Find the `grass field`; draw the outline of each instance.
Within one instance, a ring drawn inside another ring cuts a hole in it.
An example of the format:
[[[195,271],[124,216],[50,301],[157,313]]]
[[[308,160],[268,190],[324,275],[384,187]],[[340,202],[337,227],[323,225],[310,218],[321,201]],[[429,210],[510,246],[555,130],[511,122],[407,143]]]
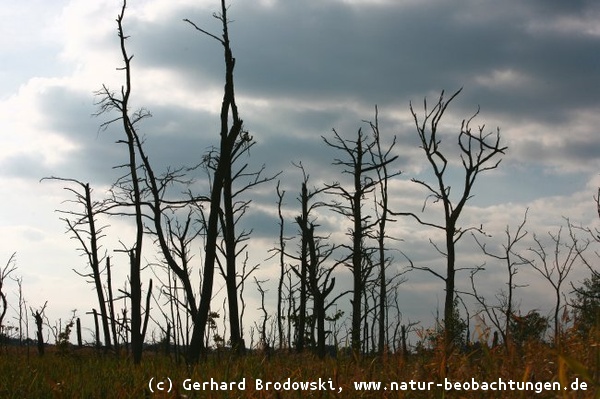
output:
[[[598,333],[591,336],[566,339],[561,350],[556,350],[543,343],[530,343],[521,348],[508,351],[501,347],[454,354],[444,363],[442,351],[434,350],[405,357],[393,354],[380,357],[367,357],[357,360],[348,355],[320,360],[309,354],[276,353],[268,357],[260,353],[254,353],[238,358],[229,357],[227,353],[211,354],[196,367],[190,368],[168,356],[146,352],[141,365],[135,366],[126,356],[102,355],[89,348],[79,349],[71,348],[60,353],[50,346],[43,357],[38,357],[34,348],[5,347],[0,350],[0,398],[307,398],[574,398],[600,398],[598,386],[600,355]],[[501,381],[507,384],[512,379],[514,389],[493,390],[491,385],[484,391],[482,384]],[[453,384],[479,384],[479,389],[444,390],[449,382]],[[382,382],[380,389],[360,390],[354,385],[361,382]],[[556,382],[567,388],[556,391],[545,390],[544,383]],[[516,382],[530,382],[528,391],[517,390]],[[317,388],[313,390],[303,390],[300,382],[313,383],[304,388]],[[574,392],[571,385],[577,382],[580,389]],[[278,383],[266,388],[266,382]],[[586,390],[581,390],[581,383],[586,383]],[[244,380],[243,386],[236,385]]]

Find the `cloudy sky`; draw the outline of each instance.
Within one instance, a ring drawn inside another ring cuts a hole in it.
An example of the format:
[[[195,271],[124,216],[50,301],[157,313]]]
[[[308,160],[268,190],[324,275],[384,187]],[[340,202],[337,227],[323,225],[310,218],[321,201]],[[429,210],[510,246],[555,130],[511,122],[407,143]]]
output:
[[[420,212],[426,193],[410,178],[430,179],[409,109],[410,101],[421,114],[424,96],[432,103],[443,89],[448,93],[464,88],[443,119],[442,141],[450,157],[456,155],[456,136],[462,120],[482,109],[474,123],[494,132],[499,126],[503,142],[509,148],[498,169],[482,175],[460,225],[484,225],[490,249],[500,245],[507,224],[514,230],[529,207],[527,230],[531,233],[520,249],[527,256],[533,233],[545,239],[568,219],[588,227],[597,225],[593,196],[599,187],[600,99],[600,5],[593,1],[390,0],[232,0],[230,7],[230,32],[236,64],[236,87],[241,116],[257,142],[247,162],[257,168],[264,164],[270,175],[282,170],[281,181],[286,190],[286,213],[295,215],[300,175],[290,162],[303,162],[314,186],[345,179],[331,162],[340,155],[325,146],[321,136],[331,137],[332,128],[351,140],[373,115],[377,104],[384,142],[397,135],[397,168],[404,173],[393,182],[393,210]],[[73,308],[82,315],[95,305],[92,287],[72,271],[85,271],[85,258],[78,256],[76,242],[70,239],[55,209],[68,206],[69,193],[57,182],[39,182],[45,176],[69,177],[90,183],[100,199],[119,173],[111,167],[124,163],[125,149],[114,142],[123,134],[115,127],[100,132],[99,126],[111,116],[92,117],[97,110],[95,92],[104,84],[118,91],[123,79],[115,20],[122,3],[117,0],[25,0],[19,2],[0,0],[0,202],[1,264],[17,251],[17,275],[23,276],[25,297],[32,308],[47,302],[50,319],[67,318]],[[141,126],[150,155],[157,169],[197,163],[208,147],[217,144],[219,110],[224,71],[221,45],[182,22],[183,17],[218,35],[221,27],[212,15],[220,6],[215,0],[130,0],[124,24],[133,61],[133,106],[147,108],[154,115]],[[277,239],[276,197],[273,183],[257,189],[245,226],[254,229],[251,259],[263,264],[256,277],[273,277],[277,264],[264,261]],[[399,290],[405,321],[422,321],[427,326],[444,296],[442,282],[426,273],[414,271]],[[428,240],[439,236],[407,219],[400,219],[390,227],[390,235],[403,240],[391,244],[398,270],[406,265],[399,251],[403,251],[418,265],[436,268],[442,263]],[[517,293],[522,310],[549,310],[551,290],[548,283],[525,267],[516,278],[524,286]],[[482,291],[492,294],[504,287],[506,269],[481,255],[466,235],[459,260],[461,267],[472,267],[487,262]],[[119,241],[131,242],[127,220],[110,219],[104,248],[112,255]],[[320,221],[336,237],[343,237],[345,226],[324,213]],[[439,210],[433,205],[422,218],[439,223]],[[577,283],[590,273],[577,267],[570,278]],[[127,266],[117,259],[117,271],[124,283]],[[7,285],[14,302],[16,286],[11,280]],[[286,229],[290,236],[297,232],[291,221]],[[340,282],[347,281],[347,270],[341,270]],[[466,289],[466,274],[462,274],[459,285]],[[254,288],[250,286],[247,296],[257,298]],[[257,303],[251,301],[248,312],[253,313]],[[153,275],[146,270],[145,281]]]

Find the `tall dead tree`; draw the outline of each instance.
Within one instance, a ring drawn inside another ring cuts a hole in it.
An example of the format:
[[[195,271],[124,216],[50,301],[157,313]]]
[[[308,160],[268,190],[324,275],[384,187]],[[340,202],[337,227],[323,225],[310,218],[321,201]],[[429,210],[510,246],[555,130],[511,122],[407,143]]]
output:
[[[216,40],[223,46],[225,63],[225,84],[220,116],[220,143],[217,154],[210,157],[211,167],[214,171],[212,181],[209,215],[206,224],[206,233],[204,268],[201,292],[197,315],[194,319],[194,326],[188,354],[188,362],[195,363],[199,360],[199,356],[204,347],[203,338],[207,325],[213,291],[214,273],[217,262],[217,254],[220,216],[222,211],[222,196],[225,195],[226,206],[230,213],[225,216],[226,220],[223,224],[227,230],[224,234],[230,239],[234,237],[233,241],[228,241],[227,256],[227,276],[235,281],[236,276],[235,265],[235,248],[232,252],[231,246],[235,246],[235,233],[231,224],[233,216],[230,202],[233,196],[232,189],[232,162],[241,149],[248,145],[252,138],[243,131],[243,121],[239,116],[235,96],[233,74],[235,63],[230,44],[228,26],[227,9],[225,0],[221,0],[221,13],[213,15],[221,22],[223,32],[221,38],[200,28],[188,19],[183,20],[190,24],[198,31]],[[231,344],[236,348],[240,348],[241,340],[237,304],[237,295],[231,296],[230,290],[234,287],[237,293],[237,284],[232,284],[227,281],[231,328]]]
[[[459,89],[446,101],[442,92],[432,109],[428,109],[427,99],[424,100],[424,115],[422,119],[418,117],[411,103],[410,110],[414,120],[421,147],[434,175],[432,183],[418,179],[411,180],[424,187],[428,193],[423,207],[423,211],[431,197],[434,203],[440,203],[443,209],[443,223],[426,222],[414,213],[395,213],[395,215],[404,215],[412,217],[422,224],[442,231],[445,237],[444,251],[435,245],[436,250],[446,259],[446,271],[444,275],[428,267],[415,267],[429,272],[445,282],[444,321],[444,340],[447,354],[451,351],[456,337],[455,328],[458,322],[454,317],[455,289],[456,262],[456,245],[466,232],[478,229],[473,227],[461,228],[458,222],[467,202],[471,198],[476,179],[482,173],[497,168],[501,160],[496,160],[501,154],[505,154],[507,147],[501,145],[499,128],[495,132],[485,133],[485,126],[479,126],[474,132],[470,124],[480,111],[467,120],[463,120],[457,138],[461,164],[464,172],[462,188],[458,190],[458,196],[451,196],[451,185],[458,186],[451,184],[449,176],[449,161],[441,145],[442,141],[438,131],[442,119],[449,105],[463,89]]]
[[[388,280],[386,271],[392,260],[387,254],[386,241],[391,238],[386,234],[387,223],[396,221],[390,218],[388,186],[390,179],[400,175],[401,171],[388,171],[388,164],[395,161],[398,157],[397,155],[391,155],[396,143],[396,136],[394,136],[391,144],[384,150],[382,146],[382,142],[378,118],[378,109],[376,106],[375,111],[375,122],[368,122],[372,131],[375,144],[373,148],[370,152],[371,156],[371,163],[374,165],[381,165],[375,169],[377,174],[378,188],[375,192],[374,199],[375,204],[376,226],[374,233],[374,237],[377,242],[377,249],[379,273],[378,280],[379,288],[378,299],[378,353],[383,354],[387,340],[386,334],[387,328],[387,304],[388,294],[387,290],[388,286],[399,274],[397,274]]]
[[[376,144],[374,141],[366,141],[361,129],[358,130],[356,140],[348,140],[341,137],[334,129],[334,139],[330,140],[324,137],[323,139],[328,146],[341,152],[346,158],[335,158],[332,164],[343,167],[342,173],[349,174],[352,178],[351,189],[339,183],[327,184],[328,193],[341,198],[341,202],[334,198],[331,209],[349,220],[352,225],[348,234],[351,238],[351,245],[341,245],[351,253],[344,261],[353,274],[352,309],[351,346],[354,354],[359,355],[361,347],[361,324],[363,320],[363,300],[367,281],[372,274],[373,264],[367,261],[372,253],[372,249],[367,247],[366,241],[376,223],[371,217],[363,212],[363,207],[367,195],[371,193],[379,183],[379,179],[374,172],[383,165],[390,163],[393,159],[383,160],[375,160],[369,155]]]
[[[122,99],[118,99],[104,87],[101,93],[105,99],[101,102],[102,112],[114,108],[122,112],[127,140],[120,141],[128,145],[130,155],[129,174],[117,182],[116,186],[125,193],[124,198],[117,198],[118,194],[113,196],[114,206],[125,207],[134,207],[137,228],[142,230],[139,239],[146,233],[151,235],[161,251],[164,261],[182,283],[187,313],[195,320],[198,312],[196,298],[191,277],[190,261],[190,247],[196,238],[200,235],[200,231],[193,228],[192,223],[200,203],[208,201],[207,197],[194,195],[187,189],[186,198],[170,198],[166,189],[176,185],[186,188],[193,182],[185,176],[197,167],[170,167],[160,175],[155,171],[135,125],[143,119],[150,116],[149,112],[143,109],[136,112],[126,123],[127,103],[131,89],[131,69],[130,62],[133,57],[127,55],[122,27],[123,13],[118,20],[122,54],[125,61],[126,89],[122,90]],[[137,303],[140,293],[132,289],[131,298]],[[131,264],[137,268],[139,261],[135,252]],[[147,226],[141,224],[142,217],[152,222]],[[131,165],[135,165],[143,173],[134,173]],[[132,312],[132,328],[137,315]],[[132,281],[137,281],[137,277],[133,274]]]
[[[308,279],[307,279],[309,264],[307,235],[301,232],[300,255],[300,261],[299,270],[293,267],[291,267],[299,279],[299,286],[300,290],[299,297],[298,313],[296,315],[296,351],[301,352],[304,350],[306,337],[306,323],[308,295]],[[305,184],[303,183],[301,197],[301,208],[302,206],[301,216],[299,217],[300,223],[308,219],[308,192]]]
[[[130,289],[129,296],[131,300],[131,344],[134,363],[140,363],[142,355],[144,337],[143,333],[145,329],[142,321],[141,288],[141,264],[144,233],[143,212],[144,188],[141,182],[140,167],[137,150],[141,141],[137,131],[137,123],[151,114],[142,109],[130,115],[130,98],[132,91],[131,62],[133,57],[128,54],[125,43],[128,36],[124,35],[123,22],[126,6],[126,0],[124,0],[121,11],[117,18],[118,34],[122,58],[125,65],[121,69],[125,75],[125,82],[118,95],[113,92],[105,85],[96,94],[100,99],[97,103],[99,107],[98,115],[115,110],[119,116],[102,124],[101,128],[105,129],[114,122],[121,122],[125,138],[116,141],[126,145],[128,154],[128,162],[119,167],[127,169],[126,174],[117,181],[116,186],[122,188],[125,196],[129,201],[128,205],[133,207],[136,230],[134,244],[128,249],[130,265]]]
[[[285,190],[280,190],[280,181],[277,185],[278,205],[279,229],[279,254],[280,274],[278,284],[277,314],[279,348],[282,349],[284,341],[283,314],[282,304],[283,302],[283,289],[285,273],[285,254],[284,256],[285,247],[284,232],[285,224],[281,209],[283,203],[283,199],[285,194]]]
[[[129,252],[132,271],[130,277],[132,288],[128,294],[134,307],[141,303],[141,289],[138,269],[141,264],[137,247],[141,246],[144,233],[152,235],[162,254],[167,267],[174,272],[182,284],[186,300],[186,310],[193,319],[197,314],[196,299],[191,280],[191,271],[189,267],[189,247],[200,232],[190,227],[194,216],[193,210],[199,202],[206,201],[206,197],[190,195],[183,199],[170,199],[167,195],[167,188],[177,184],[187,186],[192,182],[186,178],[186,174],[195,168],[184,167],[170,168],[159,176],[154,170],[136,127],[137,123],[151,114],[142,109],[129,117],[128,102],[131,91],[131,67],[130,62],[133,56],[128,56],[125,45],[126,38],[123,33],[122,22],[126,5],[124,2],[122,12],[118,19],[119,33],[122,55],[126,66],[122,67],[126,74],[126,87],[121,90],[121,98],[118,98],[105,87],[98,93],[103,97],[100,102],[101,112],[115,109],[122,113],[120,117],[106,123],[103,127],[117,120],[122,120],[127,139],[119,141],[128,145],[130,162],[123,167],[128,167],[128,174],[118,180],[113,191],[113,207],[133,207],[137,230],[136,237],[136,245]],[[152,280],[149,282],[145,319],[142,325],[141,313],[132,308],[131,319],[132,335],[132,349],[135,360],[141,348],[136,341],[144,339],[149,313],[149,300],[151,293]],[[177,212],[184,209],[185,215],[181,223]],[[152,222],[147,227],[141,222],[145,217]],[[130,214],[125,211],[117,211],[110,214]]]

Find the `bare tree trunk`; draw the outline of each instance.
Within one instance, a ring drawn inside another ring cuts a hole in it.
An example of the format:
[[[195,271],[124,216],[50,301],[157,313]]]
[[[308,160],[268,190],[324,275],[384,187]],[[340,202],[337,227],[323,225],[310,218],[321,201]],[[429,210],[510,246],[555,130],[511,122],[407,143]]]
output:
[[[83,346],[82,339],[81,324],[79,316],[76,321],[76,325],[77,339],[78,347],[80,348]]]
[[[285,272],[285,264],[284,260],[285,254],[284,225],[284,219],[282,213],[282,207],[285,191],[280,191],[280,182],[278,181],[277,185],[278,205],[279,227],[279,256],[280,274],[278,283],[277,304],[277,317],[278,335],[279,349],[283,349],[284,345],[283,308],[282,310],[283,291]]]
[[[44,315],[45,309],[47,305],[47,301],[39,310],[34,311],[30,308],[36,324],[36,329],[37,345],[38,355],[43,356],[45,352],[45,346],[43,334],[43,329]]]
[[[308,249],[309,243],[306,235],[302,233],[301,240],[300,269],[299,275],[300,283],[300,296],[299,311],[297,320],[297,337],[296,348],[298,352],[302,352],[304,350],[306,335],[306,316],[308,296],[308,278],[307,278],[309,266],[309,253]],[[307,224],[308,219],[308,194],[306,184],[302,183],[301,200],[301,220]]]
[[[119,352],[119,344],[117,330],[117,320],[115,316],[114,302],[112,286],[112,274],[110,261],[110,257],[106,257],[106,275],[107,283],[108,307],[111,324],[113,340],[115,352],[118,356]]]
[[[396,143],[395,135],[390,146],[384,151],[382,147],[381,138],[378,121],[378,108],[375,106],[375,122],[369,122],[374,138],[375,144],[374,149],[370,151],[373,164],[380,165],[375,169],[378,175],[379,187],[375,194],[375,206],[377,218],[377,228],[376,235],[378,256],[379,280],[379,297],[378,305],[379,309],[378,326],[378,353],[383,354],[387,341],[386,335],[388,326],[387,313],[387,290],[389,282],[386,277],[386,270],[388,265],[391,261],[386,254],[386,230],[390,212],[388,205],[388,183],[390,179],[401,174],[401,171],[388,172],[388,161],[394,161],[398,157],[390,155]]]
[[[235,63],[230,46],[228,30],[227,7],[224,0],[221,0],[221,13],[217,18],[222,22],[223,34],[221,38],[213,35],[199,28],[190,21],[186,20],[202,33],[207,34],[217,40],[223,45],[226,70],[225,85],[221,111],[220,148],[212,184],[212,190],[210,198],[210,210],[206,232],[205,257],[203,279],[198,313],[194,319],[193,333],[188,352],[188,363],[198,363],[200,353],[204,350],[203,336],[204,337],[209,314],[213,288],[214,274],[216,264],[219,215],[221,211],[221,198],[226,180],[231,184],[231,176],[227,174],[231,169],[232,153],[235,144],[242,130],[243,121],[239,117],[235,101],[233,72]],[[231,111],[233,121],[230,129],[229,125],[229,115]],[[233,298],[229,296],[229,301],[237,301],[237,295]],[[235,279],[235,272],[228,277]]]
[[[37,330],[37,347],[39,356],[43,356],[45,351],[44,349],[45,347],[42,328],[43,328],[43,322],[42,317],[40,313],[36,311],[35,315],[35,319]]]
[[[458,320],[455,320],[454,302],[455,296],[455,250],[454,239],[455,229],[451,221],[447,219],[446,223],[446,251],[447,255],[445,285],[446,285],[444,307],[444,340],[447,350],[449,351],[453,350],[453,346],[456,338],[455,328]]]
[[[94,322],[95,331],[94,329],[95,340],[95,346],[97,350],[101,347],[100,335],[100,331],[98,319],[98,313],[96,309],[92,309],[92,311]]]
[[[227,164],[224,165],[226,169],[223,191],[223,205],[224,209],[223,226],[226,252],[226,283],[228,302],[230,333],[230,341],[232,349],[237,353],[243,353],[244,349],[241,340],[238,300],[237,268],[236,261],[237,254],[236,245],[237,241],[235,233],[235,225],[233,203],[231,168],[231,164],[232,160],[228,160]]]
[[[94,208],[92,204],[91,191],[89,183],[83,184],[85,195],[84,194],[87,219],[90,234],[91,254],[91,260],[90,265],[92,269],[93,279],[98,300],[104,335],[105,346],[107,350],[111,348],[111,337],[108,316],[100,272],[100,257],[98,251],[98,235],[96,229]]]
[[[125,44],[126,38],[123,28],[123,22],[126,6],[126,0],[124,0],[121,11],[117,18],[118,32],[120,43],[121,54],[124,64],[123,70],[125,74],[125,83],[120,92],[122,97],[118,98],[105,86],[96,94],[102,97],[98,104],[100,108],[99,114],[116,109],[121,115],[117,118],[100,125],[105,128],[114,121],[120,120],[126,139],[117,141],[126,145],[128,153],[128,162],[122,166],[127,168],[126,177],[119,180],[128,182],[122,187],[129,193],[126,197],[131,198],[133,203],[128,205],[133,206],[136,229],[135,240],[132,248],[128,250],[130,266],[130,296],[132,308],[131,315],[131,340],[134,363],[139,364],[142,356],[143,340],[140,329],[142,325],[141,314],[141,280],[140,276],[141,270],[141,261],[144,230],[142,204],[142,189],[140,184],[139,167],[136,154],[136,150],[139,139],[134,125],[149,114],[141,111],[131,118],[129,112],[129,101],[132,90],[131,65],[132,56],[128,55]]]

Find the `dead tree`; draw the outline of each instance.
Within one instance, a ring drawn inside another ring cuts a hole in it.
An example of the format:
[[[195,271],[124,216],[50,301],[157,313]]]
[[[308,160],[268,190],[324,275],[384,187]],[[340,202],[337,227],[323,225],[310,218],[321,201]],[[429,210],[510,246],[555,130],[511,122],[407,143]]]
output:
[[[186,188],[193,182],[185,176],[197,167],[169,167],[162,175],[156,172],[146,151],[136,125],[143,119],[150,116],[149,112],[143,109],[139,110],[130,119],[127,106],[131,90],[131,60],[133,56],[128,56],[126,49],[122,26],[123,13],[126,4],[118,20],[122,55],[126,66],[122,68],[126,73],[126,89],[122,90],[122,98],[118,98],[105,87],[99,93],[103,98],[100,103],[102,112],[115,109],[121,113],[121,117],[106,123],[102,127],[122,118],[127,139],[119,141],[128,145],[130,162],[123,166],[128,167],[128,174],[119,180],[116,185],[124,194],[113,193],[114,206],[120,209],[133,207],[138,230],[132,266],[137,269],[140,263],[137,247],[141,246],[144,234],[149,234],[159,248],[165,264],[178,278],[181,282],[186,299],[186,310],[193,320],[197,315],[196,297],[191,279],[190,260],[190,247],[201,232],[192,226],[199,204],[209,200],[203,196],[193,195],[188,188],[185,198],[169,198],[167,188],[177,185]],[[137,313],[132,311],[131,318],[132,329],[140,326]],[[131,298],[135,303],[142,298],[136,290],[132,289]],[[110,214],[127,215],[127,211],[118,210]],[[148,226],[144,226],[142,219],[151,220]],[[138,281],[136,276],[131,276],[132,280]]]
[[[373,173],[385,164],[389,164],[393,159],[383,160],[373,160],[369,155],[376,144],[374,141],[365,141],[365,137],[359,128],[356,140],[345,140],[333,129],[334,139],[330,140],[324,137],[322,138],[328,146],[341,152],[346,158],[335,158],[333,164],[344,168],[342,173],[352,176],[352,187],[348,189],[339,183],[327,184],[327,192],[342,200],[334,199],[330,209],[348,219],[352,225],[348,234],[351,238],[351,245],[341,245],[351,253],[344,261],[353,274],[352,309],[351,346],[354,354],[359,355],[361,347],[361,326],[363,319],[363,299],[367,281],[372,274],[373,266],[367,259],[372,253],[372,249],[367,247],[366,242],[376,222],[363,212],[363,207],[366,196],[372,192],[379,183],[377,176],[372,177]]]
[[[3,321],[7,311],[8,305],[6,294],[6,290],[4,286],[6,280],[10,274],[16,270],[16,252],[9,257],[9,259],[3,268],[0,269],[0,307],[1,305],[0,314],[0,338],[2,338],[1,335],[4,331],[3,330]]]
[[[199,32],[216,40],[223,46],[225,66],[225,84],[220,116],[220,144],[218,148],[208,152],[203,161],[205,166],[212,174],[209,215],[205,227],[206,237],[204,269],[201,295],[190,348],[190,361],[195,362],[202,348],[201,337],[204,333],[206,318],[209,313],[215,265],[219,267],[226,283],[230,326],[230,342],[233,349],[243,353],[243,345],[238,298],[239,278],[244,279],[248,276],[240,276],[237,269],[237,256],[246,250],[245,242],[249,237],[250,231],[236,232],[236,225],[249,207],[250,201],[241,199],[244,193],[255,186],[272,180],[276,177],[263,177],[264,165],[257,171],[248,171],[248,164],[238,165],[241,156],[248,154],[250,149],[255,143],[252,136],[243,129],[243,122],[239,115],[235,95],[233,74],[235,63],[230,43],[226,1],[221,0],[221,12],[213,15],[220,21],[223,34],[219,37],[199,27],[188,19],[183,19]],[[224,266],[217,255],[217,248],[225,259]],[[219,226],[222,233],[222,239],[219,243]],[[236,183],[241,180],[245,180],[241,185]]]
[[[278,282],[277,305],[277,319],[278,335],[279,349],[283,349],[285,340],[284,337],[284,321],[285,317],[283,313],[283,297],[284,281],[286,274],[285,253],[286,241],[287,241],[284,235],[285,224],[285,220],[282,213],[283,200],[285,195],[285,190],[281,190],[280,185],[280,181],[278,181],[276,188],[278,199],[279,235],[278,236],[278,248],[272,250],[278,257],[280,269],[280,273]]]
[[[292,269],[299,279],[299,301],[298,312],[296,315],[296,350],[301,353],[304,350],[306,337],[306,327],[307,303],[309,299],[308,288],[309,254],[309,245],[308,238],[303,229],[302,225],[308,223],[309,212],[308,208],[309,196],[305,183],[303,183],[301,195],[300,199],[301,203],[301,216],[296,219],[301,228],[300,259],[299,269],[292,267]]]
[[[528,233],[524,229],[527,219],[527,209],[522,221],[517,227],[516,232],[512,233],[508,225],[505,230],[506,241],[502,246],[502,250],[500,254],[495,253],[488,250],[486,244],[479,241],[475,235],[473,236],[483,253],[491,258],[505,263],[508,276],[507,287],[506,291],[501,290],[497,297],[499,301],[499,305],[491,305],[487,302],[485,297],[478,292],[475,283],[475,275],[480,271],[484,270],[483,266],[474,270],[470,277],[473,296],[482,307],[492,324],[500,331],[506,351],[511,346],[510,322],[513,315],[514,289],[527,286],[516,284],[514,280],[520,266],[530,263],[516,251],[515,247]]]
[[[303,177],[303,181],[301,185],[301,192],[298,198],[301,208],[300,216],[296,217],[296,221],[300,229],[300,253],[296,256],[290,255],[291,258],[298,261],[299,265],[290,268],[298,278],[299,290],[299,298],[298,311],[296,314],[296,351],[301,352],[304,350],[306,337],[307,312],[309,297],[312,293],[314,287],[311,286],[311,279],[315,276],[310,276],[311,266],[315,272],[316,264],[310,264],[313,259],[316,263],[316,258],[310,259],[317,254],[310,252],[311,240],[314,247],[314,238],[309,235],[310,231],[311,217],[310,213],[316,207],[323,205],[313,201],[313,198],[327,189],[325,188],[309,190],[307,184],[309,178],[302,164],[295,165],[302,171]]]
[[[56,210],[62,215],[61,220],[67,224],[67,232],[79,243],[79,249],[86,258],[91,271],[90,273],[81,273],[75,270],[77,274],[91,281],[94,285],[98,301],[104,337],[105,350],[111,349],[111,326],[113,318],[110,318],[107,309],[103,284],[101,263],[106,259],[100,252],[100,239],[104,237],[104,230],[106,226],[98,226],[97,216],[110,209],[106,201],[96,201],[92,199],[92,190],[89,183],[84,183],[76,179],[55,177],[41,179],[55,180],[76,185],[79,189],[68,187],[63,188],[74,195],[75,199],[65,201],[81,208],[77,210]],[[106,257],[108,268],[110,263]]]
[[[423,211],[431,197],[434,203],[440,203],[443,208],[443,221],[439,223],[425,221],[413,213],[394,213],[394,215],[412,216],[418,223],[443,231],[445,238],[444,250],[433,244],[435,248],[446,260],[446,273],[442,274],[428,267],[413,267],[417,269],[426,270],[444,281],[446,290],[444,305],[444,340],[447,355],[452,349],[456,338],[455,328],[458,322],[454,317],[455,287],[456,272],[461,269],[456,267],[456,245],[467,231],[482,229],[471,227],[464,228],[459,225],[459,219],[467,202],[471,198],[476,179],[482,173],[497,168],[501,160],[495,159],[506,152],[507,147],[501,145],[500,131],[485,133],[485,126],[479,126],[474,132],[471,127],[471,123],[478,114],[479,110],[470,118],[462,122],[458,138],[458,148],[460,152],[460,162],[463,168],[464,176],[462,188],[459,188],[457,196],[451,196],[451,184],[448,176],[449,162],[441,146],[442,140],[438,133],[439,125],[449,105],[463,89],[454,93],[449,99],[445,101],[443,92],[431,110],[428,109],[427,100],[424,101],[424,115],[422,119],[418,117],[411,103],[410,108],[421,145],[434,177],[432,183],[417,179],[411,180],[427,189],[428,195],[423,206]]]
[[[261,310],[263,314],[262,322],[260,327],[257,326],[259,330],[260,338],[260,343],[263,350],[267,358],[270,356],[271,347],[268,336],[266,327],[268,320],[270,317],[266,309],[265,304],[265,295],[267,291],[263,288],[262,284],[268,282],[268,280],[259,280],[254,276],[253,278],[261,297],[261,306],[256,310]]]
[[[221,120],[220,133],[220,144],[217,156],[211,158],[214,171],[211,190],[209,215],[206,226],[206,235],[204,268],[201,292],[197,315],[194,319],[194,326],[188,354],[188,362],[195,363],[199,360],[199,355],[204,348],[203,339],[208,320],[213,289],[214,275],[216,264],[219,230],[219,217],[221,213],[221,201],[224,190],[229,190],[231,186],[231,164],[236,153],[252,139],[243,130],[243,121],[239,116],[235,96],[233,74],[235,63],[230,44],[228,26],[227,9],[225,0],[221,0],[221,13],[214,16],[221,22],[223,32],[221,38],[200,28],[189,20],[185,20],[200,32],[214,38],[223,46],[225,63],[225,84],[220,116]],[[228,294],[229,300],[236,309],[230,312],[230,318],[237,317],[237,295],[232,298]],[[232,345],[239,346],[240,342],[239,332],[232,331]],[[235,269],[229,275],[235,278]],[[226,234],[233,234],[232,228]],[[230,126],[230,115],[232,119]],[[232,267],[232,263],[227,266]]]
[[[289,256],[286,251],[287,242],[293,238],[284,235],[285,226],[285,218],[282,210],[285,191],[281,189],[281,181],[278,181],[276,187],[278,216],[279,220],[278,242],[277,246],[270,249],[268,253],[273,253],[266,260],[268,261],[277,257],[279,265],[279,271],[277,299],[277,332],[279,349],[292,348],[291,335],[291,325],[293,321],[298,328],[298,314],[294,308],[295,300],[293,296],[296,291],[293,287],[299,283],[299,281],[292,285],[291,273],[299,274],[298,268],[286,263],[286,256]],[[287,298],[285,294],[284,287],[287,291]],[[294,343],[298,345],[298,338]],[[286,278],[290,282],[286,284]],[[287,330],[284,323],[287,322]],[[288,303],[287,308],[284,301]],[[294,258],[299,260],[299,257]]]
[[[103,124],[103,128],[116,121],[121,120],[127,139],[118,141],[127,145],[129,156],[129,162],[121,167],[127,167],[128,173],[117,181],[113,190],[112,206],[119,209],[110,213],[113,215],[131,215],[135,217],[137,230],[135,244],[129,252],[131,271],[130,280],[132,285],[131,290],[126,294],[131,300],[133,308],[131,314],[131,330],[132,350],[136,363],[141,357],[141,349],[149,315],[149,300],[151,293],[152,279],[147,294],[146,318],[142,322],[141,307],[141,286],[140,273],[141,261],[140,257],[144,234],[150,234],[160,249],[167,266],[181,281],[186,298],[186,309],[193,319],[197,316],[196,298],[192,285],[189,266],[189,247],[200,233],[190,227],[194,216],[192,209],[200,202],[205,201],[206,197],[190,195],[183,199],[171,199],[167,197],[166,189],[176,184],[186,186],[191,182],[185,177],[194,167],[169,168],[159,176],[154,170],[137,129],[137,123],[150,115],[148,111],[141,109],[130,117],[128,106],[131,89],[131,58],[126,51],[122,22],[126,5],[125,1],[121,13],[117,21],[125,74],[125,85],[119,98],[105,87],[97,93],[101,96],[99,113],[114,110],[119,112],[120,116]],[[183,223],[179,222],[177,212],[184,208],[188,210]],[[143,223],[145,217],[152,222],[147,227]],[[134,208],[132,214],[123,208]]]
[[[125,74],[125,82],[118,95],[110,91],[105,84],[96,94],[101,98],[98,102],[99,110],[97,115],[115,110],[118,114],[117,117],[102,124],[101,128],[105,129],[114,122],[121,122],[125,138],[116,141],[126,145],[128,153],[128,162],[119,167],[127,169],[126,174],[118,180],[116,186],[122,188],[125,192],[125,197],[129,199],[129,205],[134,208],[133,216],[135,220],[136,230],[134,243],[129,251],[131,292],[129,293],[131,301],[131,344],[134,363],[140,363],[142,355],[144,337],[143,332],[141,304],[141,264],[144,233],[143,212],[144,188],[141,183],[140,168],[137,150],[141,142],[137,130],[137,124],[143,119],[151,115],[142,109],[130,116],[130,97],[132,92],[131,61],[133,57],[128,54],[125,43],[127,38],[124,33],[123,22],[126,6],[126,0],[124,0],[121,11],[117,18],[118,34],[122,58],[125,65],[121,69]]]
[[[327,298],[331,293],[335,285],[335,278],[331,275],[339,264],[337,261],[327,266],[328,259],[334,254],[336,247],[323,242],[326,238],[315,235],[316,224],[311,212],[324,204],[312,200],[315,196],[325,191],[327,187],[309,190],[307,186],[309,177],[300,163],[299,167],[303,173],[303,179],[299,200],[301,204],[301,214],[295,218],[300,229],[301,237],[301,253],[300,257],[301,271],[293,269],[301,280],[299,285],[305,286],[313,301],[313,322],[316,326],[317,332],[316,349],[319,357],[324,357],[326,353],[326,334],[325,325],[327,309],[333,305],[339,297],[347,293],[346,291],[327,303]],[[303,320],[303,314],[306,310],[307,295],[303,298],[302,287],[300,301],[304,301],[304,307],[301,303],[299,318]],[[303,337],[298,331],[299,342],[303,343]]]
[[[371,163],[375,165],[381,165],[375,169],[377,174],[378,188],[375,192],[374,199],[375,204],[376,226],[374,233],[374,237],[377,242],[377,253],[379,273],[378,280],[379,287],[378,300],[378,352],[383,355],[387,340],[386,334],[388,322],[386,317],[388,304],[387,303],[388,294],[387,293],[388,286],[392,281],[403,273],[397,274],[388,280],[386,271],[393,259],[387,255],[386,241],[391,238],[386,233],[387,223],[396,221],[390,218],[388,186],[390,179],[400,175],[401,171],[388,171],[388,164],[395,161],[399,156],[391,155],[396,143],[396,136],[394,136],[391,144],[384,150],[382,146],[381,137],[378,120],[378,109],[376,106],[375,111],[375,122],[368,122],[372,131],[375,144],[371,151]]]
[[[559,314],[562,307],[561,300],[563,285],[576,262],[582,258],[585,251],[590,244],[590,240],[580,240],[575,234],[569,220],[566,220],[567,223],[569,236],[567,240],[562,239],[562,225],[556,234],[548,232],[550,238],[552,254],[548,254],[545,245],[539,237],[534,235],[535,246],[529,249],[534,255],[534,259],[527,262],[546,279],[553,289],[555,298],[555,302],[553,315],[554,323],[554,344],[559,346],[561,338],[560,321]]]
[[[34,318],[36,325],[37,348],[39,356],[43,356],[45,352],[45,346],[43,334],[44,315],[47,304],[47,300],[44,305],[39,309],[35,311],[31,308],[30,309],[31,313]]]

